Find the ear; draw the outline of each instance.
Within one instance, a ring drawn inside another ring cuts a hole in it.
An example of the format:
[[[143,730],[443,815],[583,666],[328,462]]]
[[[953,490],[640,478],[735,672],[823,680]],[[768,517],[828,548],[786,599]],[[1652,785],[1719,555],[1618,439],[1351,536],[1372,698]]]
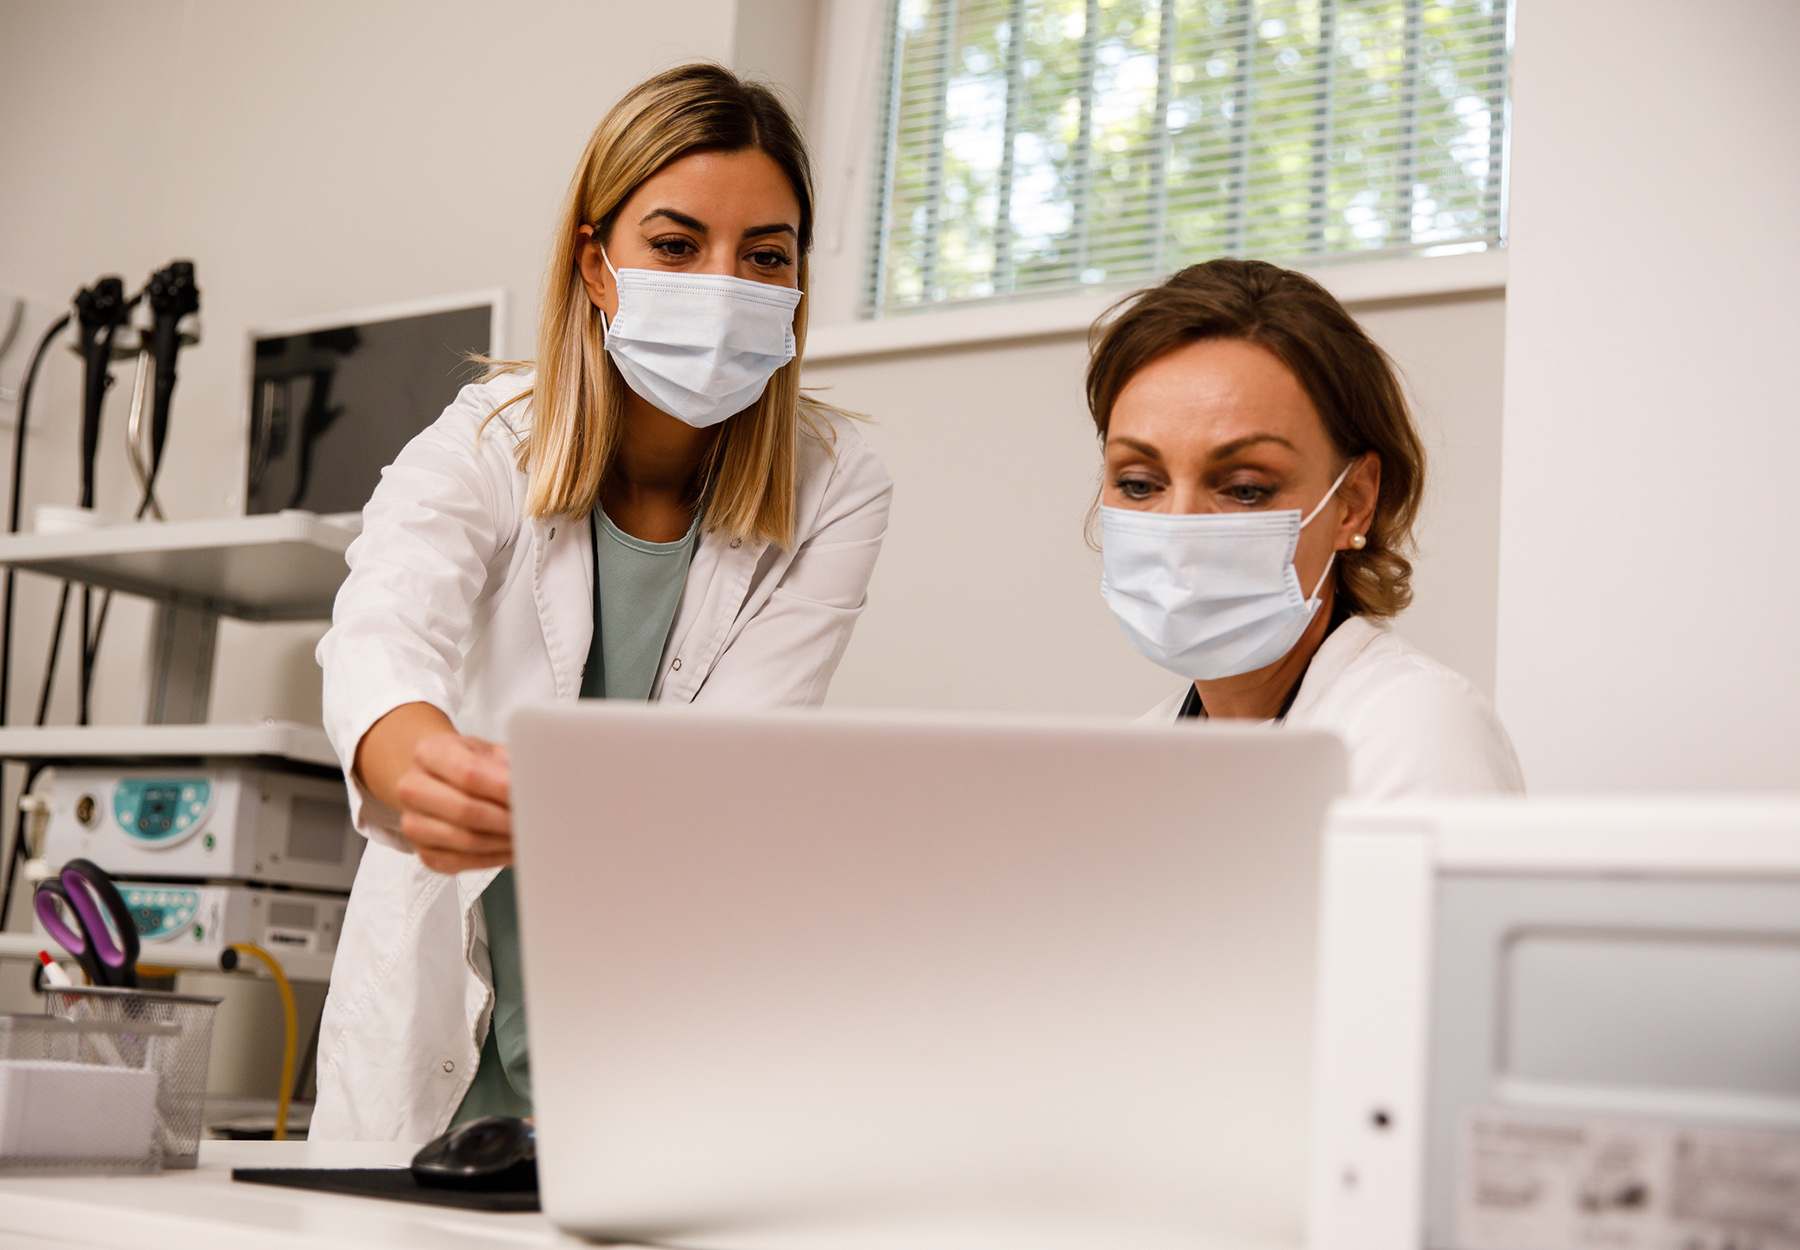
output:
[[[602,248],[595,242],[593,226],[585,224],[577,228],[581,239],[577,246],[577,267],[591,303],[611,316],[615,310],[611,288],[610,275],[602,255]]]
[[[1334,540],[1334,550],[1360,550],[1359,539],[1366,539],[1372,524],[1379,493],[1381,470],[1379,455],[1371,450],[1359,456],[1336,493],[1345,507]]]

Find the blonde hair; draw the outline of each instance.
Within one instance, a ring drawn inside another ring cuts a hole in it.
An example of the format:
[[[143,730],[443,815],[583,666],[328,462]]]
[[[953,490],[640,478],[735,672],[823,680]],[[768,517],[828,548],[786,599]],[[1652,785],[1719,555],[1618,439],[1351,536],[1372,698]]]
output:
[[[627,92],[592,133],[560,212],[540,319],[536,362],[495,362],[495,373],[535,367],[534,384],[500,407],[532,397],[532,420],[515,454],[520,468],[531,476],[524,510],[533,517],[585,516],[596,506],[602,482],[615,460],[625,411],[627,384],[604,349],[601,316],[589,298],[579,271],[580,227],[590,225],[597,239],[607,238],[620,208],[644,181],[672,162],[696,151],[762,150],[786,173],[800,206],[797,282],[806,291],[814,206],[810,165],[798,129],[774,92],[716,65],[697,62],[660,73]],[[755,406],[723,423],[701,467],[702,530],[788,546],[793,538],[801,426],[826,439],[825,405],[799,391],[809,305],[804,293],[794,315],[795,357],[775,373]]]

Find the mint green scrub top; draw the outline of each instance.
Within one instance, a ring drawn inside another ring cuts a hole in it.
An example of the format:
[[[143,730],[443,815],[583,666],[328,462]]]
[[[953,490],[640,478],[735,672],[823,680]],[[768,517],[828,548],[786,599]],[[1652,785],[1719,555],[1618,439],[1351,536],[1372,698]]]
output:
[[[682,539],[669,543],[649,543],[622,532],[597,507],[591,517],[595,557],[594,630],[580,692],[582,698],[648,699],[680,600],[695,544],[698,519]],[[511,866],[497,874],[481,897],[494,993],[490,1025],[474,1080],[452,1120],[453,1125],[491,1115],[532,1116],[532,1107],[515,893]]]

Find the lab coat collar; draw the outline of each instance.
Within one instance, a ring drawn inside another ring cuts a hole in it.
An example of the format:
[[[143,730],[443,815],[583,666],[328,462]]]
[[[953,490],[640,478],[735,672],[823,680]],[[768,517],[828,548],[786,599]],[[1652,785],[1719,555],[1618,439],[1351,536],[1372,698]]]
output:
[[[1312,658],[1304,675],[1299,689],[1287,713],[1287,718],[1302,718],[1313,709],[1363,651],[1377,639],[1388,632],[1385,626],[1359,614],[1348,617],[1327,635]]]

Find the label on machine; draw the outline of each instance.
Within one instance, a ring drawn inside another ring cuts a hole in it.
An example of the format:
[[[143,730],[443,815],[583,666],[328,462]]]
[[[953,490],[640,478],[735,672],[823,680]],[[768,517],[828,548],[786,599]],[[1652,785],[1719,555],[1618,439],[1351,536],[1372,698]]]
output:
[[[1614,1250],[1800,1250],[1800,1133],[1768,1132],[1655,1122],[1554,1116],[1485,1109],[1472,1112],[1464,1122],[1459,1172],[1459,1250],[1575,1250],[1584,1246]]]

